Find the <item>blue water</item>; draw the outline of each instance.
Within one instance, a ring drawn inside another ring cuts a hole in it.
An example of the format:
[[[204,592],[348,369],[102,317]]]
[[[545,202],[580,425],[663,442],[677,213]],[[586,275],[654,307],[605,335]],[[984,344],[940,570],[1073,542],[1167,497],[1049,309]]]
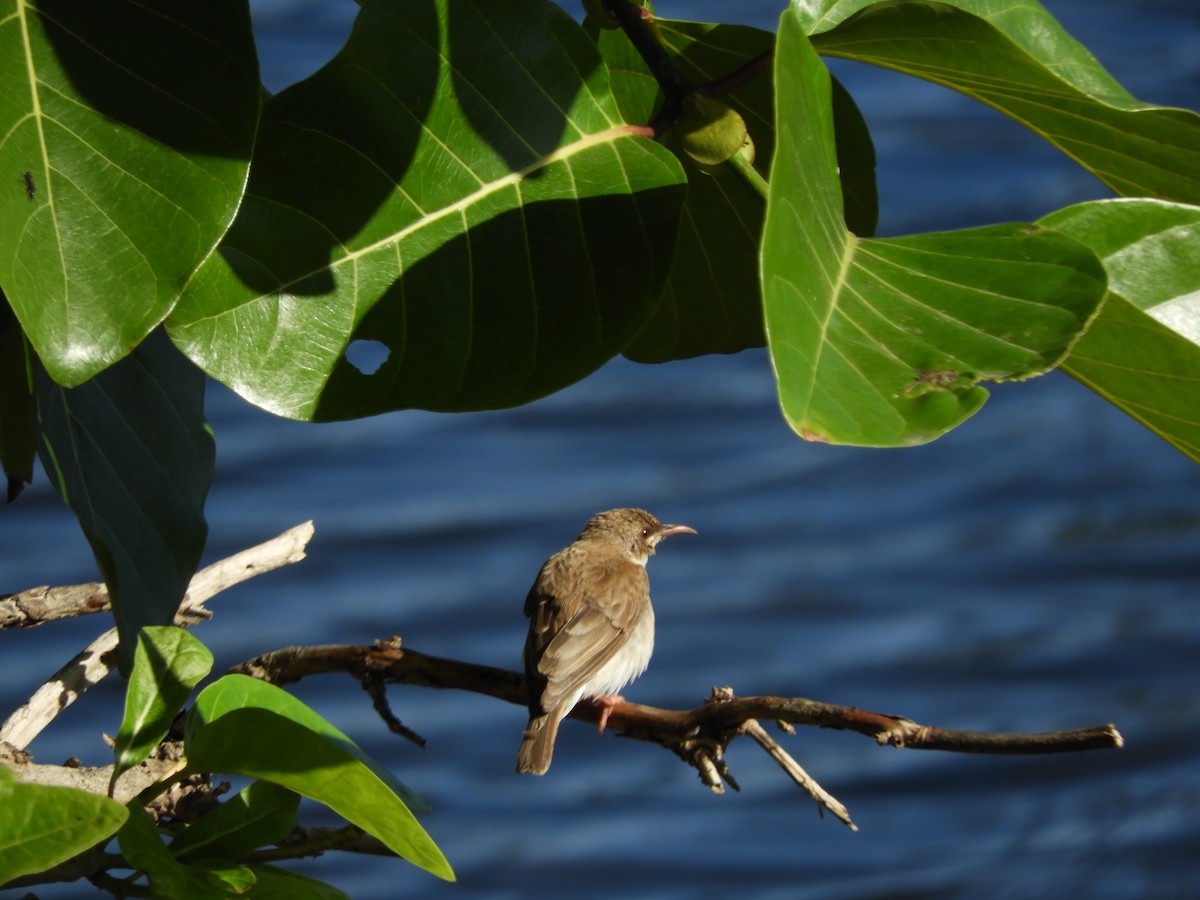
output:
[[[364,643],[396,632],[423,651],[517,669],[525,629],[520,605],[539,564],[597,510],[634,503],[701,532],[668,542],[651,564],[660,640],[650,671],[625,692],[634,701],[674,707],[694,706],[718,683],[748,694],[797,695],[907,715],[927,725],[1036,732],[1114,722],[1128,741],[1124,751],[1013,760],[882,749],[861,736],[808,730],[782,740],[814,777],[849,806],[858,834],[817,812],[753,745],[734,743],[729,760],[743,792],[715,798],[671,754],[568,723],[547,777],[513,775],[523,711],[481,697],[400,687],[389,693],[396,712],[430,742],[424,752],[385,733],[356,685],[330,677],[295,689],[435,805],[425,822],[461,879],[449,887],[397,860],[330,857],[294,865],[361,898],[394,897],[929,897],[1200,897],[1200,468],[1062,374],[1001,388],[971,423],[932,445],[898,452],[838,449],[799,442],[779,417],[766,355],[752,352],[652,368],[616,361],[588,381],[518,411],[454,416],[410,412],[339,425],[307,426],[267,417],[215,384],[208,397],[219,457],[209,505],[211,561],[313,518],[317,530],[305,563],[255,580],[212,602],[217,617],[197,630],[224,668],[265,650],[301,643]],[[1021,129],[944,91],[861,67],[841,66],[879,140],[885,234],[1036,217],[1066,203],[1101,195],[1100,186]],[[1193,3],[1050,2],[1049,7],[1142,99],[1195,107],[1200,100],[1200,14]],[[0,591],[94,578],[90,554],[72,518],[40,477],[19,503],[0,512]],[[356,7],[346,2],[257,2],[265,81],[276,90],[334,53]],[[10,709],[103,626],[98,618],[0,636],[0,709]],[[32,746],[40,761],[106,762],[100,731],[116,732],[121,690],[114,678],[68,711]],[[781,3],[659,3],[659,10],[702,18],[733,12],[742,20],[768,27]],[[43,897],[94,896],[87,884],[41,891]]]

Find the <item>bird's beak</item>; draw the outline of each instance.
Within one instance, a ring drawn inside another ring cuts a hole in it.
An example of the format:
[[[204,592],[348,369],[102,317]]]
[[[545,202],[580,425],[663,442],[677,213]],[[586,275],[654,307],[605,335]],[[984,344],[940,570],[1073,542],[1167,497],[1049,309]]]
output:
[[[678,534],[697,534],[696,530],[688,526],[679,524],[665,524],[659,531],[659,538],[661,539]]]

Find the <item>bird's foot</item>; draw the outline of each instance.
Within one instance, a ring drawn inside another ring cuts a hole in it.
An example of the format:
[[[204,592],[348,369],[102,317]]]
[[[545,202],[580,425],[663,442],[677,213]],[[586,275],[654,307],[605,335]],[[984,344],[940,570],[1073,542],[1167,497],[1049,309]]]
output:
[[[600,716],[598,725],[599,729],[599,734],[603,735],[609,718],[614,707],[619,703],[623,702],[624,698],[619,695],[604,695],[592,698],[592,703],[601,708]]]

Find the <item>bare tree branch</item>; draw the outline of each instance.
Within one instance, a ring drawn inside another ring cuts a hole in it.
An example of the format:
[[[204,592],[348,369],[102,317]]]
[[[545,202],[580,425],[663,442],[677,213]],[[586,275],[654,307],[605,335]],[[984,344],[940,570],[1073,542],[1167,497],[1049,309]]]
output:
[[[108,611],[111,607],[106,586],[101,581],[83,584],[51,588],[47,585],[31,588],[0,598],[0,629],[35,627],[49,621]]]
[[[777,743],[755,719],[750,719],[743,725],[743,731],[771,756],[794,783],[816,801],[819,807],[829,811],[853,831],[859,830],[851,819],[848,811],[843,804],[825,790]]]
[[[64,709],[110,672],[113,662],[112,653],[117,647],[117,630],[111,629],[101,635],[60,669],[0,726],[0,740],[22,750]],[[300,561],[305,557],[305,548],[313,533],[312,521],[294,527],[270,540],[212,564],[196,574],[190,582],[175,623],[186,626],[210,615],[202,604],[219,593],[254,576]],[[107,591],[102,585],[100,590],[91,592],[91,603],[108,603]],[[90,589],[94,585],[82,585],[75,590]],[[51,593],[73,589],[49,589]]]
[[[54,765],[34,763],[29,753],[0,741],[0,765],[14,772],[21,783],[71,787],[101,795],[107,795],[114,766],[110,765],[99,767],[75,765]],[[111,797],[123,805],[151,786],[163,782],[186,765],[181,741],[163,741],[149,758],[123,773],[118,779]]]
[[[625,702],[615,705],[609,719],[610,727],[641,740],[675,738],[701,730],[714,733],[737,731],[747,720],[760,719],[857,732],[871,737],[881,744],[901,748],[1001,754],[1043,754],[1123,747],[1123,739],[1112,724],[1062,732],[1013,734],[956,730],[920,725],[908,718],[801,698],[763,697],[734,697],[730,694],[689,710],[669,710]],[[257,657],[231,669],[281,685],[320,673],[345,672],[359,678],[367,675],[409,685],[463,690],[488,695],[522,706],[526,704],[524,676],[518,672],[433,656],[403,648],[397,636],[373,645],[326,645],[287,648]],[[575,707],[569,718],[598,723],[600,711],[583,702]]]
[[[298,827],[275,848],[258,849],[239,856],[238,861],[244,864],[266,863],[289,859],[319,856],[328,851],[340,851],[392,857],[397,855],[382,842],[352,824],[337,829]]]
[[[764,697],[738,698],[727,688],[716,688],[707,702],[690,710],[670,710],[622,702],[613,708],[607,724],[623,736],[661,745],[696,769],[703,783],[719,794],[725,782],[738,789],[725,764],[725,749],[735,737],[748,734],[769,754],[798,786],[850,828],[857,830],[844,806],[819,786],[759,725],[758,720],[852,731],[871,737],[881,745],[903,748],[998,754],[1040,754],[1121,748],[1124,740],[1112,724],[1069,731],[1038,734],[1010,734],[954,730],[921,725],[909,719],[800,698]],[[281,684],[315,675],[344,671],[359,680],[370,692],[380,680],[426,687],[461,689],[490,696],[523,706],[527,703],[522,673],[431,656],[401,647],[400,639],[394,636],[373,646],[333,645],[288,648],[254,658],[231,670]],[[598,723],[600,710],[586,701],[576,705],[569,718]]]

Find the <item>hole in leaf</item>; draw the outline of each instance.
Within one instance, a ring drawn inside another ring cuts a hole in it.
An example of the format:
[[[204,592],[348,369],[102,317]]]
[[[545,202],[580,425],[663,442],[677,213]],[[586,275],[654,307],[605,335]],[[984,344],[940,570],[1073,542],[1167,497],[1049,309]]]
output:
[[[359,339],[351,342],[346,348],[345,355],[348,362],[364,375],[372,375],[386,362],[390,354],[389,348],[381,342],[373,340]]]

